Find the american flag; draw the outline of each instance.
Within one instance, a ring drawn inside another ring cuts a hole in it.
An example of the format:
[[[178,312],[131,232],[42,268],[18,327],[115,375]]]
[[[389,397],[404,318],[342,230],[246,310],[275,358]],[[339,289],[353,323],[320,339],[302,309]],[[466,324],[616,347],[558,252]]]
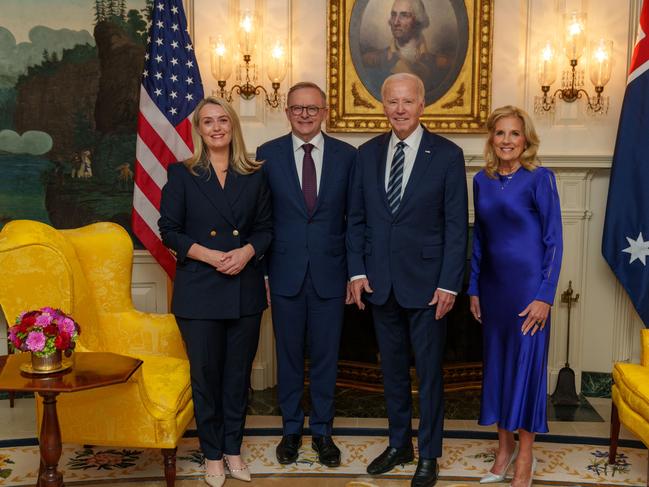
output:
[[[193,149],[190,115],[203,96],[202,83],[181,0],[155,0],[153,10],[140,95],[136,150],[135,181],[133,201],[132,227],[135,234],[172,279],[175,272],[175,258],[162,243],[157,224],[159,217],[161,190],[167,180],[167,168],[170,163],[184,160],[191,156]]]
[[[649,132],[649,0],[644,0],[641,11],[638,38],[633,54],[620,119],[612,166],[602,244],[603,255],[628,294],[645,326],[649,328],[649,269],[647,260],[649,254],[649,142],[646,137]]]

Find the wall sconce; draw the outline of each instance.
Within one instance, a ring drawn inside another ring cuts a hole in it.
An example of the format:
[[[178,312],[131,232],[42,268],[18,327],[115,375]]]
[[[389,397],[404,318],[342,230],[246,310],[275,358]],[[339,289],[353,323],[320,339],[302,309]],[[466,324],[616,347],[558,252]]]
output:
[[[245,100],[250,100],[263,93],[266,104],[273,108],[278,108],[283,100],[279,92],[280,85],[286,74],[287,69],[286,48],[283,42],[276,40],[268,44],[265,57],[268,76],[271,82],[272,92],[261,85],[254,85],[257,81],[257,65],[253,63],[253,56],[257,55],[256,46],[258,19],[253,13],[246,9],[241,16],[239,24],[238,38],[239,56],[234,56],[229,42],[222,35],[211,39],[210,53],[212,75],[217,81],[219,88],[214,94],[231,102],[235,93]],[[227,80],[231,74],[233,64],[237,64],[237,84],[226,90]],[[243,65],[239,62],[243,58]]]
[[[590,43],[589,74],[595,89],[596,96],[590,96],[583,86],[583,72],[577,69],[578,64],[585,51],[586,43],[586,13],[573,12],[564,15],[564,52],[570,63],[570,69],[563,72],[562,81],[562,87],[557,89],[550,97],[549,91],[556,78],[558,52],[550,40],[540,48],[538,70],[538,79],[543,93],[543,97],[535,96],[535,113],[540,114],[554,111],[557,97],[569,104],[585,96],[589,113],[603,115],[607,113],[609,102],[608,97],[603,97],[602,93],[611,76],[613,41],[601,39]]]

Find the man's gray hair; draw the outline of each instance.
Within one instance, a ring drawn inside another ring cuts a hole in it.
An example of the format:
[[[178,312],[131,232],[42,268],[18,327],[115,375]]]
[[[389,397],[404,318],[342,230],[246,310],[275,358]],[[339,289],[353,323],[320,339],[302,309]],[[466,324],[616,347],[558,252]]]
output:
[[[387,77],[384,81],[381,87],[381,97],[383,101],[385,98],[385,91],[388,84],[392,82],[396,82],[401,81],[410,80],[415,82],[417,87],[417,93],[420,99],[424,101],[425,95],[425,89],[424,84],[420,77],[414,74],[405,72],[395,73]]]
[[[317,90],[320,94],[323,102],[323,105],[326,106],[326,94],[316,83],[305,81],[299,82],[290,87],[286,98],[287,102],[293,92],[302,89],[309,88]]]

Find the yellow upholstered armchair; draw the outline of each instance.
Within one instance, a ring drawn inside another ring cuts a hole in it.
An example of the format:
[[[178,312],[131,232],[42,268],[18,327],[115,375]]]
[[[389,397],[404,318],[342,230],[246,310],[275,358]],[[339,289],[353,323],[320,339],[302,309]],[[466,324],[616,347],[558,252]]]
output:
[[[20,312],[47,306],[59,308],[74,317],[82,328],[77,350],[109,352],[132,356],[143,360],[143,364],[127,383],[103,388],[59,395],[57,406],[63,442],[96,445],[162,449],[167,486],[174,485],[176,446],[193,417],[189,365],[180,334],[173,315],[144,313],[134,309],[131,298],[131,280],[133,249],[130,237],[124,229],[114,223],[98,223],[74,230],[58,230],[39,222],[19,220],[6,224],[0,233],[0,302],[8,321],[12,322]],[[39,429],[42,415],[42,406],[39,398],[37,402]]]
[[[643,329],[641,332],[642,348],[641,364],[618,363],[614,364],[613,375],[611,425],[609,456],[609,464],[615,461],[619,432],[621,423],[637,436],[649,448],[649,329]],[[647,486],[649,487],[649,458],[648,456]]]

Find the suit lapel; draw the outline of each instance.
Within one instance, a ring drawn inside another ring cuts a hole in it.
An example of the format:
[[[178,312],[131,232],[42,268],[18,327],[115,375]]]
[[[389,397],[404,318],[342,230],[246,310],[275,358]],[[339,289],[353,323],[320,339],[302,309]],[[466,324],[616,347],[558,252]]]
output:
[[[232,225],[236,227],[236,222],[230,205],[225,195],[225,193],[220,186],[216,175],[210,164],[209,169],[209,178],[201,174],[197,177],[192,178],[198,188],[206,197],[216,209],[222,217]],[[232,179],[229,174],[226,180],[226,188],[229,182],[228,179]]]
[[[234,207],[238,199],[249,180],[250,179],[239,174],[232,170],[228,170],[228,176],[227,176],[224,190],[226,198],[229,203],[230,207]]]
[[[397,215],[412,197],[421,183],[434,155],[434,143],[432,135],[425,129],[424,129],[412,170],[404,191]]]
[[[293,149],[292,134],[288,134],[282,142],[281,153],[279,159],[286,175],[289,188],[287,189],[294,193],[294,199],[305,214],[307,214],[306,203],[305,203],[296,168],[295,153]]]
[[[377,188],[379,192],[380,198],[383,202],[388,212],[391,213],[390,210],[385,187],[385,180],[389,143],[392,132],[388,132],[379,140],[376,148],[378,161],[377,168]]]

